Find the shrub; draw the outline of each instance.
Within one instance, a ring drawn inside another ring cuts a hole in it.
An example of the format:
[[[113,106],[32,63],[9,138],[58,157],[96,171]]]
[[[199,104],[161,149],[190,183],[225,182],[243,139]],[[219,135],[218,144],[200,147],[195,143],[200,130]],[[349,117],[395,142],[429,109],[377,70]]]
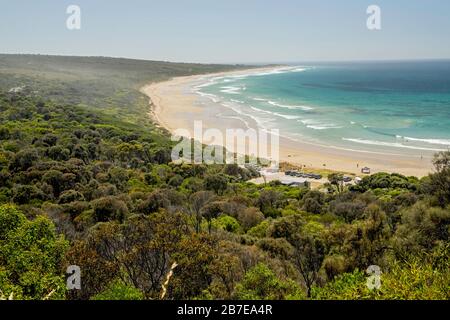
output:
[[[97,222],[105,222],[114,220],[123,221],[128,213],[128,209],[125,203],[122,201],[110,196],[111,197],[106,197],[102,198],[92,201],[92,204],[94,219]]]
[[[91,298],[91,300],[110,300],[108,301],[115,300],[144,300],[144,296],[143,292],[136,288],[130,285],[125,284],[120,280],[115,280],[109,285],[107,289],[102,292]]]
[[[214,221],[213,224],[216,228],[219,228],[226,231],[235,233],[235,232],[239,231],[240,227],[240,225],[238,221],[234,218],[230,216],[226,215],[222,215]]]
[[[235,289],[234,298],[240,300],[287,300],[285,299],[298,300],[303,299],[304,295],[299,286],[293,280],[282,280],[276,276],[274,272],[265,265],[260,263],[246,273],[243,280],[237,284]]]

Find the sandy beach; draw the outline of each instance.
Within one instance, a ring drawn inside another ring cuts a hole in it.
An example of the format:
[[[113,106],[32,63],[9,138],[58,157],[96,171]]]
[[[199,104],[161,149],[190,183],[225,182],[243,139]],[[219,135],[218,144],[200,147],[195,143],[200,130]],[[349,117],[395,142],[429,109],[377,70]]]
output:
[[[213,74],[182,77],[175,78],[169,81],[148,84],[140,90],[150,98],[150,116],[164,128],[171,132],[181,128],[188,130],[193,135],[194,121],[201,120],[203,125],[203,130],[210,128],[216,128],[225,133],[226,128],[241,128],[245,130],[249,127],[257,129],[259,125],[253,121],[243,121],[228,108],[199,95],[195,92],[194,88],[203,83],[209,78],[230,75],[246,74],[254,72],[265,72],[275,69],[271,67]],[[404,155],[389,155],[378,153],[363,152],[356,150],[345,150],[304,142],[295,141],[282,137],[282,128],[280,128],[280,161],[284,161],[311,169],[326,169],[357,174],[361,175],[361,168],[366,166],[371,168],[372,173],[379,172],[395,172],[410,176],[422,177],[432,171],[431,156],[415,157]]]

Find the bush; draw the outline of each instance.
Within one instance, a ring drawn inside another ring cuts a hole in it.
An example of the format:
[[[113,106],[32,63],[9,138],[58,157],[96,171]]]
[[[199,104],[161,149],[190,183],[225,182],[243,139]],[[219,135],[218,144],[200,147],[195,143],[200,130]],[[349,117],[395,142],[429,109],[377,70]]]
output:
[[[264,216],[262,212],[256,208],[254,207],[249,207],[251,208],[247,208],[244,210],[239,212],[238,217],[239,221],[241,222],[242,226],[244,228],[244,232],[254,227],[260,223],[264,220]]]
[[[234,298],[240,300],[297,300],[304,299],[304,295],[299,286],[293,280],[282,280],[277,277],[274,272],[265,265],[260,263],[246,273],[243,280],[235,286]]]
[[[265,220],[261,222],[261,223],[247,231],[247,234],[251,236],[262,238],[267,236],[267,233],[270,226],[270,224],[269,220]]]
[[[115,280],[109,285],[107,289],[102,292],[91,298],[91,300],[109,300],[107,301],[116,300],[144,300],[144,294],[138,289],[130,285],[125,284],[120,280]]]
[[[151,193],[144,202],[139,205],[138,210],[140,213],[148,215],[152,213],[158,212],[160,209],[167,208],[170,206],[170,202],[167,196],[167,194],[162,191],[158,190]]]
[[[221,174],[217,174],[215,175],[211,175],[206,177],[205,182],[204,180],[206,190],[210,190],[215,192],[215,193],[220,195],[221,194],[227,189],[228,185],[228,180],[225,175]]]
[[[92,201],[91,205],[92,204],[94,219],[97,222],[105,222],[114,220],[123,221],[128,213],[128,209],[125,203],[122,201],[110,196],[111,197],[106,197],[102,198]]]
[[[65,191],[60,195],[59,200],[58,202],[61,204],[70,203],[76,201],[83,201],[85,200],[83,194],[80,193],[80,192],[73,190],[69,190]]]
[[[182,185],[183,181],[184,180],[182,176],[178,175],[176,175],[169,179],[169,180],[168,184],[173,187],[178,187]]]
[[[7,205],[0,208],[0,298],[12,295],[14,299],[32,299],[41,300],[45,298],[50,299],[60,299],[64,298],[66,288],[64,276],[62,272],[63,268],[62,262],[68,244],[63,238],[56,235],[55,228],[50,219],[40,216],[33,221],[27,220],[25,216],[13,206]]]
[[[235,233],[239,231],[240,227],[239,222],[234,218],[230,216],[226,215],[222,215],[214,221],[213,224],[216,228]]]
[[[358,270],[338,276],[333,282],[329,283],[322,288],[313,287],[312,294],[312,299],[335,300],[358,300],[362,299],[379,300],[448,300],[450,297],[448,289],[448,267],[446,271],[435,270],[430,263],[425,263],[416,259],[406,264],[395,263],[390,271],[381,274],[380,282],[381,288],[370,290],[367,285],[368,276]]]

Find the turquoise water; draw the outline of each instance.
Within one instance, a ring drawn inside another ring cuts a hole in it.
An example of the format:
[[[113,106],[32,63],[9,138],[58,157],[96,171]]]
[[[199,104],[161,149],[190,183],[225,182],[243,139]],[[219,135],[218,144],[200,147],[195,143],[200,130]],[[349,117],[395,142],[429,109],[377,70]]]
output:
[[[450,148],[450,61],[429,61],[427,62],[386,62],[307,65],[287,67],[265,73],[213,78],[195,88],[197,92],[215,103],[219,103],[227,108],[246,123],[251,119],[263,129],[279,129],[281,135],[292,139],[341,149],[390,154],[404,154],[421,156]]]

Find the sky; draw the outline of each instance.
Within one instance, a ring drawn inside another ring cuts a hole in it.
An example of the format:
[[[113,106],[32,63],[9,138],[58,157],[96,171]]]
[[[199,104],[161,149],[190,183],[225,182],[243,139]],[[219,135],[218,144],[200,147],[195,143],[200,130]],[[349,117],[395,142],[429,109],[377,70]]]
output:
[[[446,0],[218,0],[129,0],[125,1],[111,0],[0,0],[0,53],[21,53],[121,57],[151,60],[212,63],[269,63],[313,61],[430,59],[450,59],[450,1]],[[81,30],[68,30],[66,26],[67,15],[66,10],[69,5],[78,5],[81,10]],[[381,10],[381,30],[368,30],[366,23],[369,16],[366,12],[368,5],[378,5]]]

